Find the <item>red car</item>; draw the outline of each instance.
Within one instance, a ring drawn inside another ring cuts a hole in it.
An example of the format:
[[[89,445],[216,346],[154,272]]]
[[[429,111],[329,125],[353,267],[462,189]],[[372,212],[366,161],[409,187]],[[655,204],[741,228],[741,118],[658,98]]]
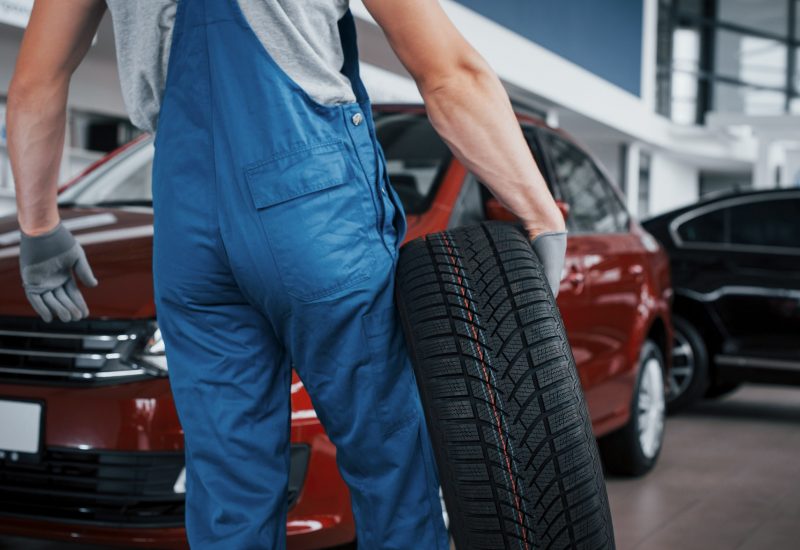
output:
[[[151,139],[144,136],[98,162],[60,191],[61,216],[86,251],[100,285],[84,291],[92,317],[77,323],[44,323],[36,319],[21,290],[17,260],[18,234],[14,216],[0,220],[0,404],[4,425],[12,419],[17,429],[0,429],[0,533],[126,546],[184,548],[183,436],[170,392],[164,349],[155,320],[151,268],[152,222],[150,176],[153,149]],[[563,133],[548,129],[538,120],[520,117],[525,135],[567,218],[570,230],[568,258],[558,298],[597,433],[613,466],[633,474],[648,470],[657,458],[663,435],[663,379],[669,360],[672,331],[669,315],[670,290],[667,258],[653,239],[626,212],[618,194],[595,163]],[[394,185],[405,206],[409,223],[408,238],[486,219],[509,219],[509,215],[452,155],[433,130],[421,107],[383,106],[376,109],[376,123]],[[355,533],[348,492],[336,468],[334,449],[321,426],[301,382],[295,377],[292,389],[292,464],[290,480],[288,530],[290,548],[322,548],[352,542]]]

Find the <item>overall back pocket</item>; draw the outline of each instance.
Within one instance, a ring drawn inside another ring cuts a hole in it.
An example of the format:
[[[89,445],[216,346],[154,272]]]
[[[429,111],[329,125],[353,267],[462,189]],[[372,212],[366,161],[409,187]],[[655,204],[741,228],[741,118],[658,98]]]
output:
[[[299,300],[311,301],[350,287],[368,278],[373,256],[369,227],[375,223],[374,214],[367,206],[367,190],[348,157],[349,152],[342,141],[333,141],[295,149],[245,167],[245,178],[279,271],[286,292]]]

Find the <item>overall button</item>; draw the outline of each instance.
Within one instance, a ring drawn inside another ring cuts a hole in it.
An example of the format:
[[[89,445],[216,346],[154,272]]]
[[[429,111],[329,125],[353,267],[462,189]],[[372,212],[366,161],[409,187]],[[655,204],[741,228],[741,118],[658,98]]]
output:
[[[358,126],[362,123],[363,119],[363,115],[359,112],[358,112],[354,114],[353,115],[351,119],[352,123],[356,126]]]

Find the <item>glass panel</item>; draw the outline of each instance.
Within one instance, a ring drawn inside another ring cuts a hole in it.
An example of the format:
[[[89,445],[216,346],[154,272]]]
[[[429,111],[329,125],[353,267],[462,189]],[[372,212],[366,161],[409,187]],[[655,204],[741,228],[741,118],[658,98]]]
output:
[[[759,201],[730,208],[731,237],[730,242],[734,244],[794,248],[800,248],[800,201],[784,199],[772,201]]]
[[[60,204],[74,204],[80,206],[90,206],[102,203],[117,205],[147,205],[152,204],[152,187],[151,183],[153,150],[152,145],[137,147],[133,152],[109,161],[108,165],[102,165],[95,174],[80,181],[60,194],[58,199]]]
[[[783,43],[759,37],[749,36],[721,29],[717,31],[715,70],[717,74],[760,86],[768,86],[780,88],[786,88],[786,78],[787,48]]]
[[[724,242],[725,228],[725,210],[717,210],[689,221],[685,223],[678,228],[678,235],[686,242],[698,243],[702,242],[709,243],[720,243]]]
[[[750,28],[779,35],[786,36],[788,31],[788,2],[784,0],[723,0],[718,3],[718,17],[720,21],[731,23]]]
[[[424,213],[429,206],[432,196],[450,159],[450,151],[435,131],[426,116],[422,114],[398,113],[383,113],[377,112],[375,116],[376,133],[384,151],[391,183],[400,198],[407,214],[414,215]]]
[[[550,149],[556,178],[570,207],[568,222],[576,233],[609,233],[619,231],[616,206],[608,194],[605,183],[599,176],[591,160],[577,148],[552,134],[547,134],[547,139]]]
[[[680,124],[694,124],[697,119],[698,80],[700,49],[700,31],[695,28],[680,28],[675,30],[673,37],[673,57],[672,62],[673,72],[671,86],[671,112],[673,121]]]
[[[794,81],[794,91],[800,95],[800,48],[796,48],[795,54]],[[800,28],[799,26],[797,32],[800,38]]]
[[[770,115],[783,114],[785,110],[785,94],[781,92],[754,89],[742,86],[717,82],[714,87],[714,110],[721,112],[731,112],[755,115]]]
[[[800,40],[800,0],[797,0],[795,8],[795,27],[794,40]]]
[[[794,114],[800,115],[800,98],[793,98],[790,103],[790,111],[793,115]]]
[[[703,15],[704,11],[704,5],[706,4],[706,0],[679,0],[678,5],[680,13],[699,17]]]

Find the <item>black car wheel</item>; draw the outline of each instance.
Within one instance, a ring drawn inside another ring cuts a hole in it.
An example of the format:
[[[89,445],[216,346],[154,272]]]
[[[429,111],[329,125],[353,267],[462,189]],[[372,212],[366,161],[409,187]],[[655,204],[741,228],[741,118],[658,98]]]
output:
[[[668,386],[667,404],[669,413],[675,413],[690,406],[702,398],[709,386],[707,349],[702,337],[690,322],[679,316],[673,316],[674,335],[673,356],[673,364],[668,377]]]
[[[515,225],[486,223],[431,235],[411,242],[402,249],[397,278],[398,305],[407,337],[439,471],[451,531],[457,550],[496,548],[547,548],[605,550],[614,548],[613,530],[603,475],[588,411],[563,323],[543,270],[525,234]]]
[[[663,444],[665,415],[664,358],[658,346],[653,340],[645,340],[640,355],[639,368],[631,405],[630,419],[624,427],[600,439],[599,444],[605,466],[610,473],[629,476],[640,476],[651,470],[656,463]]]

